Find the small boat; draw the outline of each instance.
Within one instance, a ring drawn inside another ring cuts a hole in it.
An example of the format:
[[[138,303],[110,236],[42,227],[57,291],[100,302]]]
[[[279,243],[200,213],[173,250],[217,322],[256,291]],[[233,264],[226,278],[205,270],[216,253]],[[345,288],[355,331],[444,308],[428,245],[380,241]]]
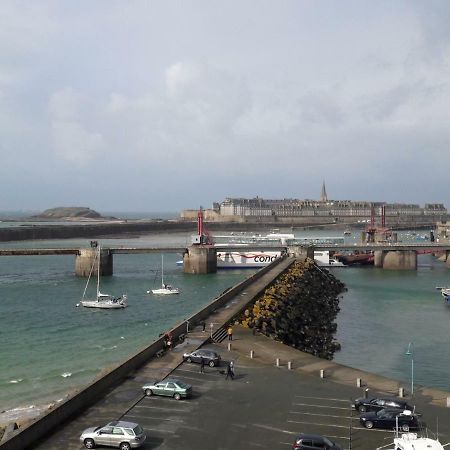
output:
[[[404,433],[399,437],[397,433],[397,435],[394,439],[394,443],[382,447],[378,447],[377,450],[383,449],[390,450],[444,450],[444,446],[440,443],[438,439],[433,439],[426,437],[420,437],[415,433]]]
[[[446,300],[447,304],[449,304],[450,306],[450,288],[446,287],[437,287],[435,288],[441,291],[441,293],[442,297]]]
[[[172,286],[172,285],[164,283],[164,259],[162,254],[161,273],[161,288],[157,289],[148,290],[147,293],[149,294],[151,293],[157,295],[168,295],[179,294],[179,289]]]
[[[346,236],[350,235],[353,233],[349,230],[346,230],[342,233]]]
[[[120,297],[114,297],[108,294],[104,294],[100,292],[100,246],[99,244],[96,256],[94,259],[89,275],[84,291],[82,299],[76,306],[78,307],[80,306],[89,308],[108,309],[122,309],[128,306],[127,300],[127,296],[125,294]],[[86,293],[93,271],[96,261],[97,263],[97,290],[95,299],[85,299]]]

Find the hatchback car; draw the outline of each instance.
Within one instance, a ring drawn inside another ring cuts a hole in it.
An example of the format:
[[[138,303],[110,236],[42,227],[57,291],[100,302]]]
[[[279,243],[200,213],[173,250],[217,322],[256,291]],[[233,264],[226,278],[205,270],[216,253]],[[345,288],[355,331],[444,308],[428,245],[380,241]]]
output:
[[[362,398],[356,399],[353,405],[355,409],[361,413],[371,411],[378,411],[382,409],[390,408],[391,409],[395,408],[403,410],[409,410],[413,411],[414,407],[409,405],[406,400],[401,399],[393,397],[379,397],[375,398]]]
[[[113,421],[102,427],[90,428],[84,430],[80,437],[80,441],[86,448],[91,449],[95,448],[97,445],[104,446],[115,447],[121,450],[129,450],[132,448],[137,448],[142,446],[147,438],[142,427],[136,423],[121,421]]]
[[[159,382],[149,383],[143,386],[142,388],[146,396],[158,395],[172,397],[176,400],[180,400],[182,398],[187,398],[191,396],[192,392],[192,386],[175,379],[167,379]]]
[[[205,349],[199,349],[190,353],[186,353],[183,355],[183,359],[188,362],[201,363],[201,359],[203,358],[205,363],[211,367],[219,366],[221,361],[221,356],[214,351]]]
[[[312,434],[300,434],[296,439],[292,447],[293,450],[342,450],[341,447],[324,436]]]
[[[384,409],[377,412],[373,411],[362,414],[360,418],[360,423],[365,427],[369,429],[374,428],[394,429],[398,426],[400,430],[407,432],[412,429],[418,429],[421,425],[417,414],[414,414],[408,410],[404,411],[392,409],[390,410]]]

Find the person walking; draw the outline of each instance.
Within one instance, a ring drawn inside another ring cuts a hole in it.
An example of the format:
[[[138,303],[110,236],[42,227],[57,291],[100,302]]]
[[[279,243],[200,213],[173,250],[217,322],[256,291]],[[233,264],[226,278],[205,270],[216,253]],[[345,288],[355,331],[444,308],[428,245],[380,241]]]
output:
[[[232,381],[234,377],[233,368],[233,367],[230,362],[227,366],[226,377],[226,379],[231,378]]]
[[[201,357],[200,362],[200,373],[204,373],[205,361],[203,357]]]
[[[235,375],[234,364],[233,360],[232,362],[231,360],[230,365],[231,379],[233,380]]]
[[[205,332],[206,328],[206,323],[204,320],[202,323],[202,332]]]
[[[227,330],[228,340],[232,341],[233,329],[231,325],[230,325]]]

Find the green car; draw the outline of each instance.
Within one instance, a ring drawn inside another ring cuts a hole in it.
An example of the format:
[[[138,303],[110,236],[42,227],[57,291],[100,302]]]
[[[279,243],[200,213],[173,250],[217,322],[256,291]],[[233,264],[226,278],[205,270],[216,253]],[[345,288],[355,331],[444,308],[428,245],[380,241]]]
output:
[[[166,379],[161,381],[147,384],[142,387],[145,395],[148,396],[156,395],[172,397],[177,400],[190,397],[192,393],[192,386],[175,379]]]

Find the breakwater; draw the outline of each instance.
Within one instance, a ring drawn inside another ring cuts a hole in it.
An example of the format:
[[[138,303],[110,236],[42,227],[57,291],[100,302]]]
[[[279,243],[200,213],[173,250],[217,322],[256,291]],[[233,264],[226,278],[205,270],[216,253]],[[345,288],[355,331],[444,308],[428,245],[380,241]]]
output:
[[[345,289],[344,284],[327,271],[321,270],[310,258],[305,261],[297,261],[284,273],[277,279],[273,286],[268,287],[250,308],[246,309],[239,321],[244,327],[255,328],[267,336],[310,354],[327,359],[332,359],[334,352],[340,348],[339,343],[334,340],[337,327],[335,320],[339,311],[339,296]]]

